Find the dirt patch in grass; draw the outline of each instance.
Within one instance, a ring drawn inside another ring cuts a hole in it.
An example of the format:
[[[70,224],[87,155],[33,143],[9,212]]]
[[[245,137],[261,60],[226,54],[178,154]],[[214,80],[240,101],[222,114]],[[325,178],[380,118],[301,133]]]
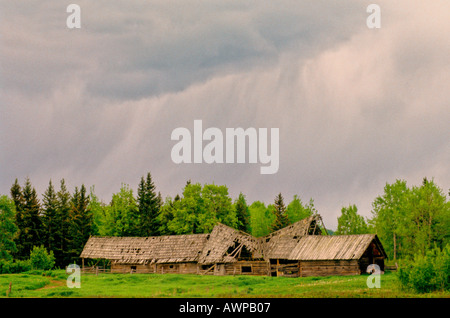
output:
[[[66,282],[65,281],[57,280],[51,280],[49,284],[45,285],[45,286],[38,289],[37,290],[51,289],[53,288],[65,286]]]

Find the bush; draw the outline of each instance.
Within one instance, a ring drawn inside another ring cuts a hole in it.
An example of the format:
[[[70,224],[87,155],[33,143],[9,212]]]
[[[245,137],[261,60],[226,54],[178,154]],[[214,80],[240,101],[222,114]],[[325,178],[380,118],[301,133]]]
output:
[[[52,250],[49,254],[43,245],[41,245],[40,247],[35,246],[31,252],[30,255],[30,260],[32,269],[49,270],[53,268],[55,264],[55,258]]]
[[[31,268],[31,264],[29,260],[25,260],[23,261],[19,260],[13,261],[0,260],[0,274],[20,273],[23,272],[29,271]]]
[[[427,252],[425,256],[421,255],[416,255],[413,260],[408,261],[404,264],[401,264],[397,274],[399,280],[403,287],[415,290],[416,292],[423,293],[439,290],[450,290],[450,246],[448,245],[441,251],[440,249],[436,248]]]

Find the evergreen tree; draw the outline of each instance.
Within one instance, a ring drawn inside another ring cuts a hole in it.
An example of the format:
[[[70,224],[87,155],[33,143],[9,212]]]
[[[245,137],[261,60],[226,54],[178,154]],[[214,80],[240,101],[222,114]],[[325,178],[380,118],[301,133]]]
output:
[[[22,237],[20,237],[21,231],[25,226],[24,222],[23,209],[24,202],[22,190],[17,178],[16,178],[14,183],[11,187],[10,191],[12,200],[13,200],[15,207],[15,223],[18,229],[15,236],[14,245],[16,246],[15,250],[13,254],[14,258],[21,258],[22,248],[21,241]]]
[[[50,179],[48,187],[43,196],[43,213],[42,217],[43,229],[43,237],[45,242],[44,246],[49,250],[55,251],[58,247],[60,233],[60,229],[61,221],[59,220],[58,209],[58,202],[57,195],[54,188],[51,180]]]
[[[76,186],[71,202],[71,209],[69,215],[70,220],[69,235],[69,249],[70,261],[76,261],[79,257],[84,246],[92,233],[93,223],[93,217],[92,213],[89,209],[89,197],[86,192],[86,189],[83,183],[79,191]]]
[[[249,208],[246,201],[245,197],[242,192],[241,192],[238,197],[234,204],[238,221],[238,224],[237,229],[243,231],[247,233],[251,233],[250,221]]]
[[[18,185],[16,181],[11,190],[13,199],[18,204],[16,216],[16,222],[19,229],[19,234],[16,240],[17,252],[16,257],[19,259],[27,259],[29,256],[33,246],[39,246],[43,243],[42,232],[42,223],[40,213],[40,205],[36,191],[32,186],[28,177],[20,195]]]
[[[143,176],[138,187],[137,199],[138,203],[139,219],[139,228],[140,236],[155,236],[159,235],[159,231],[158,216],[160,209],[160,200],[156,194],[155,190],[155,186],[152,180],[150,172],[149,172],[145,180]]]
[[[12,255],[16,250],[16,245],[14,239],[17,233],[18,229],[15,223],[15,205],[13,200],[4,195],[0,197],[0,259],[10,260],[12,259]]]
[[[274,214],[275,218],[274,222],[272,223],[271,230],[272,232],[280,229],[285,227],[290,224],[287,216],[286,213],[286,208],[282,196],[280,192],[276,197],[274,202],[274,206],[272,212]]]
[[[12,199],[15,205],[16,213],[23,211],[23,198],[22,189],[18,182],[18,180],[16,177],[15,181],[10,190],[11,196]]]
[[[58,227],[57,242],[55,241],[54,253],[56,261],[56,266],[63,267],[69,265],[71,261],[71,254],[69,250],[70,236],[69,237],[70,225],[71,197],[71,196],[67,189],[64,178],[60,182],[60,189],[57,194],[57,217]]]

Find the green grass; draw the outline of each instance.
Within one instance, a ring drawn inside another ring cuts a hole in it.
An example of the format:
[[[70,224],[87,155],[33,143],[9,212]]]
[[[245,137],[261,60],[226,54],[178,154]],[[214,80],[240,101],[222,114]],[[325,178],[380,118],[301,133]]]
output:
[[[6,274],[0,275],[0,297],[6,297],[10,281],[13,285],[9,297],[124,297],[162,297],[166,298],[175,297],[236,297],[240,298],[247,297],[325,297],[330,298],[347,297],[403,297],[450,297],[450,292],[438,292],[423,294],[418,294],[401,289],[395,274],[389,272],[381,276],[381,289],[371,289],[366,286],[367,275],[349,276],[315,277],[298,278],[235,276],[213,276],[166,274],[117,274],[81,275],[81,288],[68,288],[66,284],[67,274],[61,270],[42,273],[37,271],[18,274]]]

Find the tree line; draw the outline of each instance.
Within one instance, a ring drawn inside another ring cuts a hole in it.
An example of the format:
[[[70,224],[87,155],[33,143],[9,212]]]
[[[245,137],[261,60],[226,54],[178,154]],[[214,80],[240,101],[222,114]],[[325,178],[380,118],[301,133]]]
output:
[[[129,185],[122,184],[119,191],[113,194],[109,204],[98,199],[93,186],[88,191],[84,184],[69,192],[63,178],[56,190],[51,180],[40,201],[28,177],[22,187],[16,178],[10,190],[10,196],[0,196],[0,260],[26,260],[35,246],[43,246],[54,254],[56,267],[63,267],[78,260],[83,247],[91,235],[108,236],[149,236],[209,233],[218,222],[251,234],[256,237],[261,237],[306,217],[318,214],[312,198],[306,203],[296,194],[287,206],[281,193],[276,196],[272,204],[256,201],[248,204],[245,195],[241,192],[235,200],[230,197],[227,186],[186,182],[181,194],[163,199],[153,182],[151,173],[141,177],[135,196]],[[449,202],[443,192],[434,182],[424,179],[421,186],[408,188],[405,181],[399,180],[392,184],[386,184],[383,194],[373,201],[372,218],[365,218],[358,214],[356,204],[341,208],[336,234],[352,234],[377,233],[390,259],[391,258],[405,257],[418,251],[423,253],[431,247],[445,247],[449,237]],[[327,229],[329,235],[334,232]]]

